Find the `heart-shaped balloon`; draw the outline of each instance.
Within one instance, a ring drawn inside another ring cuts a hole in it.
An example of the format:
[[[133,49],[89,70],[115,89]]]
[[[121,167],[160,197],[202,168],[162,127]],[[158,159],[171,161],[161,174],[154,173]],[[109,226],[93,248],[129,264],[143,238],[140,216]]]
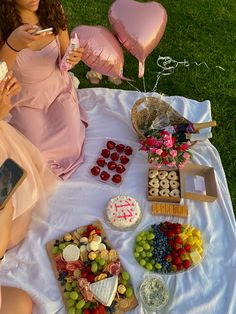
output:
[[[71,36],[77,33],[80,42],[80,46],[84,48],[81,60],[93,70],[110,77],[119,77],[122,79],[127,79],[123,76],[123,72],[124,58],[123,51],[119,43],[113,34],[109,30],[102,26],[92,26],[82,25],[77,27],[72,31]]]
[[[116,0],[111,6],[109,10],[108,16],[113,30],[120,42],[127,50],[139,60],[139,77],[144,76],[144,65],[146,57],[150,54],[160,41],[164,33],[167,21],[167,14],[165,8],[160,4],[156,2],[150,2],[142,3],[132,0]]]

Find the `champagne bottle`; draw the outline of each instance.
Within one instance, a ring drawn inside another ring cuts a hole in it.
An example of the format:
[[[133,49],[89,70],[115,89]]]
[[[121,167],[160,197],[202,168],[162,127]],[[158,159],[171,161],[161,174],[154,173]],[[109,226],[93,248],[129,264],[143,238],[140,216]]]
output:
[[[202,141],[208,139],[212,137],[212,133],[184,133],[180,132],[173,135],[176,137],[176,142],[183,142],[192,141],[190,142],[198,141]]]
[[[178,132],[193,133],[197,132],[202,129],[205,128],[212,127],[216,126],[216,121],[209,121],[211,122],[197,123],[189,123],[176,125],[172,125],[164,127],[163,130],[165,130],[171,134],[178,133]]]

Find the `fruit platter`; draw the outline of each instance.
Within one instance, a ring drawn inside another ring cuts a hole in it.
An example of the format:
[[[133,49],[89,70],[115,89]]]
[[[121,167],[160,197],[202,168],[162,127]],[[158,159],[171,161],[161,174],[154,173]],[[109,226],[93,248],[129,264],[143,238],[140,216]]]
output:
[[[134,256],[138,263],[147,270],[158,273],[166,274],[175,273],[191,269],[200,263],[202,260],[204,253],[202,236],[200,230],[188,224],[173,223],[166,221],[158,224],[154,224],[137,234],[135,241],[134,252]]]
[[[54,272],[56,276],[68,314],[100,314],[111,313],[122,314],[137,306],[137,300],[134,294],[130,276],[128,272],[122,267],[117,251],[112,248],[99,221],[96,221],[92,224],[81,227],[69,233],[64,234],[62,238],[51,241],[47,244],[47,251],[53,267]]]
[[[98,156],[94,164],[90,169],[90,174],[97,180],[102,182],[111,184],[119,186],[122,182],[129,166],[134,155],[134,149],[130,146],[119,142],[115,142],[115,141],[111,139],[107,139]]]

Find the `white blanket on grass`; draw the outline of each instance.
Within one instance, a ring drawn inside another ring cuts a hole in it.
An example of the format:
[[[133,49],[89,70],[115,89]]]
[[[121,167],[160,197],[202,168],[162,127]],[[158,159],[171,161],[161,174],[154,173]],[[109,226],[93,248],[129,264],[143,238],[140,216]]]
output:
[[[122,262],[131,275],[135,290],[145,275],[145,270],[138,265],[132,254],[135,235],[144,228],[154,222],[159,223],[163,218],[151,216],[150,211],[151,203],[146,200],[147,180],[147,169],[146,156],[138,151],[123,183],[119,188],[100,183],[88,176],[88,172],[104,142],[104,138],[111,137],[120,141],[128,141],[133,145],[137,145],[137,137],[131,125],[130,110],[137,99],[144,96],[137,92],[96,88],[79,90],[81,104],[87,111],[89,118],[89,127],[86,132],[85,151],[85,162],[67,182],[60,183],[58,190],[49,201],[49,216],[48,221],[40,221],[34,218],[27,237],[21,245],[7,253],[5,262],[0,266],[0,280],[1,284],[19,287],[29,292],[34,301],[34,314],[65,314],[66,312],[44,245],[49,241],[58,237],[64,233],[91,222],[97,218],[101,220],[112,244],[119,252]],[[185,222],[189,223],[201,230],[206,243],[205,256],[201,264],[192,270],[175,275],[167,275],[163,276],[170,292],[170,302],[163,313],[180,314],[231,314],[236,313],[236,252],[235,248],[236,238],[236,232],[234,216],[230,197],[224,172],[218,152],[208,140],[193,146],[194,162],[214,167],[216,176],[218,192],[218,200],[212,203],[205,203],[188,200],[185,201],[189,209],[189,215],[187,219],[175,219],[174,221]],[[103,212],[108,200],[120,193],[130,195],[138,200],[144,212],[142,222],[134,232],[118,232],[111,229],[104,223]],[[202,122],[211,120],[211,110],[209,101],[199,102],[181,97],[164,97],[176,110],[193,122]],[[139,305],[132,313],[143,313],[142,305]]]

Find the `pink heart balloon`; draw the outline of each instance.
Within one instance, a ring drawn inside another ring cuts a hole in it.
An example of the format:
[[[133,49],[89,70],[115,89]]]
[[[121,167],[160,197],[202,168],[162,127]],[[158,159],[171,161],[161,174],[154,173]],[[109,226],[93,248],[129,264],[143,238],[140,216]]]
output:
[[[82,25],[77,27],[72,31],[71,36],[73,36],[76,32],[80,41],[80,46],[84,48],[84,51],[82,55],[82,61],[92,69],[102,74],[112,77],[119,77],[122,79],[126,79],[123,75],[123,68],[124,60],[123,51],[119,43],[112,33],[109,30],[102,26],[90,26]]]
[[[144,65],[146,57],[150,54],[160,41],[164,33],[167,21],[167,14],[165,9],[161,4],[154,2],[141,3],[133,0],[117,0],[110,7],[108,15],[112,28],[119,40],[129,52],[139,60],[139,77],[144,76]]]

